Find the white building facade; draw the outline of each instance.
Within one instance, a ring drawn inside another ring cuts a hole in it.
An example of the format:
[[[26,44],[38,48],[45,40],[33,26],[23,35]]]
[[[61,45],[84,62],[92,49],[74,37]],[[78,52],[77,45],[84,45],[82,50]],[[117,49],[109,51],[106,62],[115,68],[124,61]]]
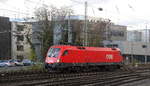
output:
[[[31,25],[30,23],[20,22],[12,22],[11,26],[12,32],[11,30],[12,34],[11,32],[12,45],[12,49],[11,51],[12,55],[12,59],[20,59],[20,60],[24,59],[28,59],[30,55],[31,50],[30,49],[30,45],[27,40],[26,36],[28,35],[26,34],[29,34],[29,38],[32,38],[30,37],[32,32]]]

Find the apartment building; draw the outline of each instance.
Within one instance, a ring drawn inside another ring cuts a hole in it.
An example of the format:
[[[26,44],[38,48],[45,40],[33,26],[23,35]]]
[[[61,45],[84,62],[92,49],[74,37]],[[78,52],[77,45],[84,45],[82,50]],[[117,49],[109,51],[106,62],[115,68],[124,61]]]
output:
[[[30,39],[31,38],[32,30],[31,24],[26,22],[12,22],[11,26],[12,30],[12,35],[11,33],[12,41],[11,39],[12,43],[12,59],[22,59],[20,60],[24,59],[29,58],[31,50],[30,47],[30,45],[27,39],[27,35]]]

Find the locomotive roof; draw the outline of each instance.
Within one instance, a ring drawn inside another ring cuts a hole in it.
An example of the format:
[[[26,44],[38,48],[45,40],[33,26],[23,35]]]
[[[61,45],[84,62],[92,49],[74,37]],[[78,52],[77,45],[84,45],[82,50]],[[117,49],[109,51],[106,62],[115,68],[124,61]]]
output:
[[[113,50],[120,51],[120,49],[119,48],[115,48],[101,47],[90,47],[78,46],[64,45],[55,45],[51,47],[56,48],[68,49],[71,50],[69,49],[74,50],[80,49],[83,50],[88,50],[101,51],[112,51]]]

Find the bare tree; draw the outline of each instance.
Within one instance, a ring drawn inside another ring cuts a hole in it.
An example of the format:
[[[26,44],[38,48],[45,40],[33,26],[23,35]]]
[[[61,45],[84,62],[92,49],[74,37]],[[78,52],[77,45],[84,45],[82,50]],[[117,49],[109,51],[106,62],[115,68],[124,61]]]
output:
[[[70,9],[66,7],[62,7],[59,9],[53,6],[49,7],[50,8],[46,7],[42,7],[38,8],[35,12],[36,19],[37,19],[40,26],[40,30],[42,30],[37,34],[39,34],[38,37],[42,44],[42,51],[41,51],[44,58],[45,56],[47,51],[50,46],[53,45],[53,40],[54,40],[53,38],[54,34],[53,32],[55,31],[53,31],[56,26],[59,25],[60,25],[62,29],[66,29],[65,20],[66,16],[68,16],[69,12],[72,12],[72,10],[70,10]]]

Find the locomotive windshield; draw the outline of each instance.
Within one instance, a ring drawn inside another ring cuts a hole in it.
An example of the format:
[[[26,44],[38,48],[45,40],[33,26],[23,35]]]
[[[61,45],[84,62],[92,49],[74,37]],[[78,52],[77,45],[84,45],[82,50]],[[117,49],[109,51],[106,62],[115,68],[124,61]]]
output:
[[[50,48],[47,55],[49,57],[58,57],[60,49],[61,48]]]

